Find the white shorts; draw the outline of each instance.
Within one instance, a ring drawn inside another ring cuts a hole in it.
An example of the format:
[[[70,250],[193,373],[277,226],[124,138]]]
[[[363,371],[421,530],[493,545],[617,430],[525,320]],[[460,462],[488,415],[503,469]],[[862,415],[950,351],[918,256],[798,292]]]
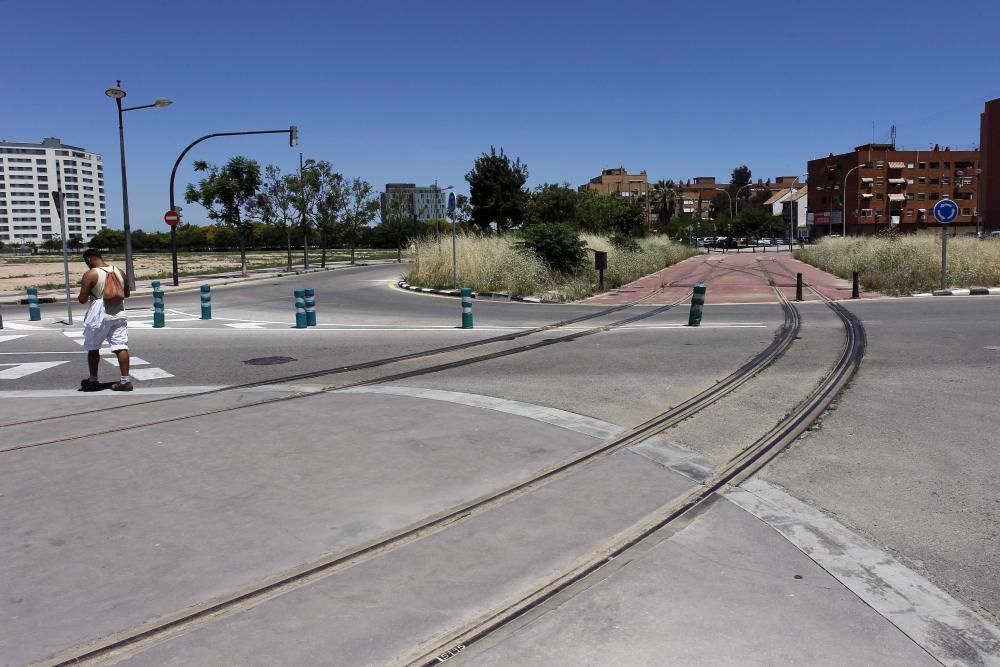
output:
[[[97,328],[85,326],[83,330],[84,334],[83,348],[88,351],[99,350],[105,341],[109,342],[111,351],[128,350],[128,332],[126,319],[117,319],[115,320],[106,320]]]

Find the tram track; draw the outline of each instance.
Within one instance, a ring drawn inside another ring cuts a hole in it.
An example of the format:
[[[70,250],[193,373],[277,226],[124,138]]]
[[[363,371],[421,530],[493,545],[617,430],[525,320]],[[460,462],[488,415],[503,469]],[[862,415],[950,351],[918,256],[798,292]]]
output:
[[[837,395],[845,388],[860,365],[866,346],[866,337],[863,325],[856,316],[809,285],[810,289],[840,318],[846,335],[840,357],[823,379],[804,400],[769,431],[718,469],[709,479],[669,502],[637,524],[626,534],[611,542],[526,594],[517,601],[483,615],[474,621],[418,648],[398,663],[412,666],[429,667],[449,660],[537,609],[560,594],[594,576],[607,564],[623,556],[696,512],[728,487],[737,486],[754,475],[795,441],[826,410]],[[767,269],[760,267],[770,282],[781,303],[794,309],[773,282]]]
[[[227,615],[260,605],[268,600],[399,548],[484,513],[573,473],[592,463],[668,429],[713,404],[750,380],[781,357],[793,343],[799,333],[800,319],[793,305],[782,299],[783,322],[769,346],[711,387],[618,436],[568,459],[541,470],[527,478],[445,511],[369,543],[319,559],[234,594],[212,600],[90,644],[66,651],[53,659],[39,664],[49,665],[103,664],[104,660],[132,654]],[[559,340],[571,340],[674,308],[674,303],[607,325],[562,336]],[[550,339],[530,344],[532,350],[555,341]],[[412,377],[428,370],[417,369],[406,375]],[[391,381],[384,378],[367,383]],[[711,280],[711,272],[701,280]],[[502,351],[504,356],[514,351]]]
[[[286,375],[180,395],[169,396],[131,403],[23,420],[0,423],[0,432],[6,428],[35,425],[69,419],[75,420],[88,415],[127,411],[156,404],[183,401],[230,392],[299,382],[327,376],[346,374],[404,362],[431,358],[488,345],[512,341],[538,334],[554,331],[606,316],[640,305],[659,294],[665,289],[698,274],[708,276],[704,272],[690,271],[647,295],[624,304],[614,305],[595,312],[556,322],[487,338],[444,346],[351,364]],[[690,297],[685,297],[635,317],[612,324],[616,327],[657,315],[681,304]],[[569,334],[564,340],[598,333],[601,327]],[[244,408],[274,402],[269,399],[263,401],[244,404]],[[301,396],[281,397],[285,400]],[[707,279],[703,277],[695,281]]]

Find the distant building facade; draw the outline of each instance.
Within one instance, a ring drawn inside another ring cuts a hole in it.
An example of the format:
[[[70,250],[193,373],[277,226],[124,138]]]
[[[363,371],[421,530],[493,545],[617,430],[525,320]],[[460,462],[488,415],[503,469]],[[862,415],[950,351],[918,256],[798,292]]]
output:
[[[977,192],[980,193],[979,209],[981,220],[980,228],[983,232],[1000,230],[1000,98],[987,102],[981,117],[980,133],[981,173],[977,174]]]
[[[59,212],[52,201],[51,192],[59,190],[60,184],[65,195],[66,237],[78,236],[85,243],[107,225],[103,164],[101,156],[83,148],[62,144],[59,138],[46,138],[40,143],[29,143],[0,141],[0,239],[6,246],[31,242],[38,243],[60,236]]]
[[[981,150],[954,150],[936,145],[927,150],[897,150],[893,144],[864,144],[849,152],[808,161],[809,184],[808,209],[813,222],[813,237],[840,233],[843,228],[841,214],[846,214],[846,234],[872,234],[891,229],[913,232],[940,227],[931,214],[936,201],[947,198],[954,200],[959,208],[959,217],[952,226],[957,233],[975,232],[979,220],[978,181]]]
[[[385,187],[385,192],[381,194],[380,201],[382,217],[386,219],[389,214],[391,204],[395,198],[401,197],[406,208],[407,216],[412,220],[423,222],[438,220],[446,220],[446,196],[442,190],[436,186],[418,186],[412,183],[388,183]]]

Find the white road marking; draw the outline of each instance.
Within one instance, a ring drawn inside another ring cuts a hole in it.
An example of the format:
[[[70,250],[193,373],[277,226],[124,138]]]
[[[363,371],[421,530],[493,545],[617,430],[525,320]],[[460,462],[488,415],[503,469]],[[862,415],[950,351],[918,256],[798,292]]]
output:
[[[10,380],[19,379],[29,375],[43,371],[53,367],[68,363],[68,361],[55,361],[53,362],[32,362],[12,364],[0,364],[0,366],[13,366],[0,371],[0,380]]]
[[[85,335],[82,330],[72,330],[70,331],[63,331],[64,335],[71,338],[81,338]]]
[[[8,329],[17,330],[25,330],[29,331],[36,330],[45,330],[45,327],[41,326],[26,324],[21,322],[5,321],[4,324],[4,328]]]
[[[239,322],[235,323],[224,323],[224,326],[236,329],[260,329],[264,326],[262,324],[254,322]]]
[[[160,368],[152,367],[153,368],[130,369],[130,374],[134,376],[137,379],[143,381],[174,377],[174,375]]]
[[[925,578],[901,564],[895,558],[825,514],[761,480],[753,479],[724,494],[726,498],[772,527],[944,665],[1000,665],[1000,631],[988,622]]]
[[[983,349],[998,351],[1000,351],[1000,346],[987,346]]]
[[[0,343],[7,342],[17,339],[22,338],[27,336],[29,334],[22,334],[18,335],[0,335]]]
[[[53,389],[49,390],[18,390],[0,391],[0,398],[63,398],[120,395],[111,391],[91,393],[84,393],[74,389]],[[137,392],[141,395],[179,395],[196,394],[211,391],[215,391],[230,388],[225,385],[189,385],[153,386],[137,385],[135,393],[128,395],[135,396]],[[279,384],[244,388],[237,391],[252,393],[276,393],[280,394],[297,393],[317,393],[323,390],[323,385]]]
[[[107,362],[117,367],[118,363],[116,357],[109,349],[107,354],[104,354],[104,349],[101,349],[101,357]],[[138,366],[149,365],[149,362],[135,356],[130,356],[130,366]]]
[[[603,440],[609,439],[625,430],[618,425],[575,413],[533,404],[476,394],[422,388],[385,385],[377,385],[345,389],[335,393],[370,393],[413,397],[454,403],[517,415],[570,430]]]

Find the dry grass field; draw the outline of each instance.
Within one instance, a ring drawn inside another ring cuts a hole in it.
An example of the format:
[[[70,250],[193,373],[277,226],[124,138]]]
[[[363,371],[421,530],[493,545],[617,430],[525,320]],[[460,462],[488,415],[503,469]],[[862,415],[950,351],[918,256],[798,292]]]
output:
[[[0,291],[20,290],[33,286],[43,289],[60,289],[64,287],[63,276],[63,264],[61,255],[0,255]],[[185,276],[240,271],[240,256],[238,252],[228,253],[180,253],[178,259],[178,268],[180,275]],[[167,253],[136,253],[133,259],[137,280],[163,279],[171,276],[171,256]],[[247,252],[248,270],[287,266],[287,256],[284,251]],[[86,267],[78,252],[70,255],[70,281],[72,286],[77,286]],[[383,250],[363,250],[357,252],[356,260],[395,258],[395,253]],[[327,250],[327,261],[346,261],[349,257],[347,252],[342,250],[331,251]],[[105,258],[109,263],[124,268],[124,256],[119,254],[109,254]],[[318,266],[320,256],[318,251],[310,251],[310,264]],[[293,262],[301,264],[303,254],[300,250],[293,253]]]

